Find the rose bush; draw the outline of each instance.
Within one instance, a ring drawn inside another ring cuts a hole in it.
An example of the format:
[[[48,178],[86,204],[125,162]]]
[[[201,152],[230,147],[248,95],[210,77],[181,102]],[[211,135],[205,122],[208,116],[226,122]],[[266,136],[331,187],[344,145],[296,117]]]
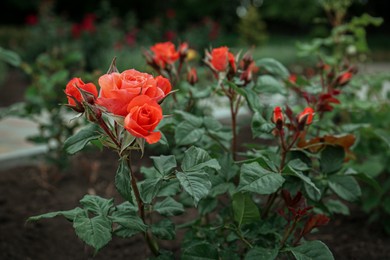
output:
[[[50,213],[29,218],[35,220],[62,215],[72,222],[77,235],[87,244],[100,251],[114,236],[127,238],[141,233],[152,253],[158,259],[172,259],[179,254],[182,259],[204,258],[211,259],[290,259],[334,259],[328,247],[319,240],[310,241],[307,235],[326,224],[337,214],[348,214],[346,202],[356,202],[362,194],[357,178],[377,186],[377,182],[363,173],[358,173],[346,163],[353,158],[354,135],[334,123],[341,113],[339,109],[340,101],[357,71],[352,64],[328,63],[322,59],[309,76],[291,74],[283,64],[271,58],[254,59],[249,51],[242,56],[233,54],[224,46],[206,51],[204,61],[213,76],[200,78],[188,59],[189,48],[187,44],[181,44],[177,51],[173,43],[157,43],[144,53],[147,63],[160,75],[156,77],[132,69],[119,73],[114,65],[99,79],[100,91],[98,98],[81,87],[76,88],[82,97],[70,93],[71,101],[78,100],[91,124],[66,141],[65,148],[69,153],[77,153],[91,140],[97,140],[117,152],[120,158],[114,184],[125,202],[116,205],[113,200],[87,194],[80,202],[81,206],[72,210]],[[131,162],[133,150],[144,150],[145,141],[154,146],[158,152],[163,145],[169,145],[169,153],[152,157],[153,167],[142,167],[136,175]],[[216,95],[228,100],[230,120],[225,126],[201,105],[201,101],[206,98],[214,102]],[[249,149],[239,142],[241,121],[238,116],[243,105],[249,110],[251,137]],[[179,229],[185,229],[185,235],[180,241],[180,252],[171,252],[161,247],[160,240],[174,240]],[[182,223],[171,217],[191,211],[190,221]],[[164,117],[160,103],[164,101],[172,109],[170,117]],[[167,97],[172,89],[179,90],[171,99]],[[188,67],[186,75],[181,74],[183,65]],[[274,98],[275,93],[282,97],[281,101]]]

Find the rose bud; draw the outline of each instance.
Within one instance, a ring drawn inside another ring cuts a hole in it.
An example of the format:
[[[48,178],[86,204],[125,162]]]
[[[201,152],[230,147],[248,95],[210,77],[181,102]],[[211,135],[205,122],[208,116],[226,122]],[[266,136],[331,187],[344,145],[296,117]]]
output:
[[[349,82],[353,75],[351,72],[347,71],[348,72],[345,72],[337,77],[336,82],[337,85],[339,86],[343,86],[347,84]]]
[[[308,107],[304,109],[297,117],[298,125],[298,129],[302,131],[305,125],[309,125],[313,122],[312,121],[314,114],[314,110],[310,107]]]
[[[290,84],[295,84],[297,80],[297,76],[294,74],[290,74],[289,79],[288,77],[288,82],[292,83]]]
[[[250,82],[252,81],[253,77],[252,71],[250,67],[249,68],[242,72],[240,76],[240,80],[243,81],[243,86],[245,86]]]
[[[284,121],[285,120],[281,109],[278,105],[274,110],[273,113],[272,122],[277,126],[275,127],[279,130],[282,130]]]
[[[66,96],[67,94],[68,102],[68,107],[69,107],[76,111],[81,113],[84,112],[84,107],[83,109],[82,101],[85,101],[93,104],[98,94],[97,88],[96,87],[93,83],[89,83],[85,84],[80,78],[74,78],[70,80],[66,86],[65,91]]]
[[[231,52],[230,54],[228,47],[220,47],[212,50],[209,59],[210,57],[210,62],[212,66],[212,68],[218,72],[224,72],[229,69],[230,70],[236,71],[235,57]]]
[[[187,76],[187,82],[193,86],[194,85],[198,82],[198,78],[196,69],[194,68],[192,68],[188,71]]]
[[[186,58],[189,50],[189,46],[188,43],[185,42],[179,45],[181,46],[178,47],[178,51],[180,59],[181,60],[187,59]]]
[[[241,60],[240,65],[243,70],[249,69],[247,68],[252,64],[254,60],[252,55],[249,51],[247,52],[246,52]]]
[[[95,122],[95,123],[99,122],[102,116],[102,112],[98,107],[94,106],[89,106],[89,109],[85,110],[89,112],[86,113],[87,117],[87,119],[91,122]]]

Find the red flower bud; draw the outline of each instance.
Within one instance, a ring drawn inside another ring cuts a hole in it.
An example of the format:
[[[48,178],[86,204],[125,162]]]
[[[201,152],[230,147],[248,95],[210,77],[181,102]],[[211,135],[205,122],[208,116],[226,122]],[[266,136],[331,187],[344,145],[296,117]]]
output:
[[[277,129],[281,130],[283,128],[283,124],[285,119],[284,118],[283,113],[280,107],[278,106],[276,107],[275,108],[273,114],[272,121],[276,126]]]
[[[179,45],[181,46],[178,47],[178,51],[180,59],[180,60],[184,60],[187,56],[189,48],[189,47],[188,43],[185,42]]]
[[[314,111],[311,107],[307,107],[297,116],[298,126],[301,131],[303,129],[305,125],[309,125],[313,122],[312,121],[314,115]]]
[[[291,84],[295,84],[297,79],[297,76],[295,74],[291,74],[288,79],[288,80]]]
[[[188,71],[187,76],[187,80],[189,84],[194,85],[198,82],[198,78],[196,69],[194,68],[192,68]]]
[[[80,78],[72,78],[74,79],[70,80],[66,87],[65,92],[68,98],[68,106],[78,112],[83,112],[84,110],[82,103],[82,101],[85,101],[89,103],[89,104],[93,104],[98,94],[96,87],[93,83],[89,83],[85,84]]]
[[[347,84],[349,82],[353,75],[352,73],[347,71],[347,72],[344,73],[338,76],[336,80],[336,84],[339,86],[343,86]]]

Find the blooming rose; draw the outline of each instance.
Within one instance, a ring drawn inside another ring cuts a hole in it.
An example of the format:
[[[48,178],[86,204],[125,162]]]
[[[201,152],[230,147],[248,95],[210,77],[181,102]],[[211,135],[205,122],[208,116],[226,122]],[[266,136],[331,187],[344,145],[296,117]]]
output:
[[[141,95],[134,98],[129,104],[127,108],[128,114],[125,118],[124,125],[125,129],[130,132],[133,136],[143,138],[150,144],[155,143],[159,141],[161,137],[161,132],[154,132],[154,130],[159,123],[163,117],[162,110],[159,104],[153,99],[146,95]]]
[[[233,71],[236,71],[235,57],[231,52],[230,54],[228,47],[218,47],[220,48],[216,48],[211,51],[211,61],[210,61],[213,68],[219,72],[223,72],[227,70],[229,64]]]
[[[164,69],[165,68],[167,64],[172,64],[178,59],[179,59],[180,54],[175,49],[175,45],[171,42],[165,42],[161,43],[158,43],[153,46],[150,48],[154,54],[153,58],[155,63],[160,67]]]
[[[157,83],[156,78],[155,80],[151,74],[143,73],[133,69],[126,70],[121,73],[114,72],[114,73],[102,75],[99,79],[99,84],[101,88],[100,92],[100,96],[97,101],[97,104],[105,107],[110,112],[116,115],[125,116],[127,115],[127,107],[131,100],[137,96],[144,94],[158,101],[162,99],[165,95],[166,85],[163,90]]]
[[[78,87],[90,93],[96,98],[98,94],[97,88],[96,87],[93,83],[89,83],[85,84],[80,78],[74,78],[70,80],[66,86],[65,92],[67,96],[68,100],[68,104],[72,106],[76,106],[80,105],[75,102],[77,102],[81,103],[83,100],[82,96],[80,92],[77,88]]]

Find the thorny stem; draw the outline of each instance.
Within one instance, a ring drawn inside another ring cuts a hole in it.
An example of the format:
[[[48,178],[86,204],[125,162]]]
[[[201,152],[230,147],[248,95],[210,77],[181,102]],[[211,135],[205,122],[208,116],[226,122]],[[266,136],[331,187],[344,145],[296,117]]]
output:
[[[140,217],[145,224],[145,214],[144,205],[140,195],[139,188],[138,190],[136,178],[131,168],[131,162],[130,157],[127,157],[127,162],[131,178],[131,184],[136,200]],[[156,240],[154,239],[152,235],[149,231],[145,231],[144,236],[147,243],[150,249],[156,257],[157,256],[159,255],[159,247]]]

